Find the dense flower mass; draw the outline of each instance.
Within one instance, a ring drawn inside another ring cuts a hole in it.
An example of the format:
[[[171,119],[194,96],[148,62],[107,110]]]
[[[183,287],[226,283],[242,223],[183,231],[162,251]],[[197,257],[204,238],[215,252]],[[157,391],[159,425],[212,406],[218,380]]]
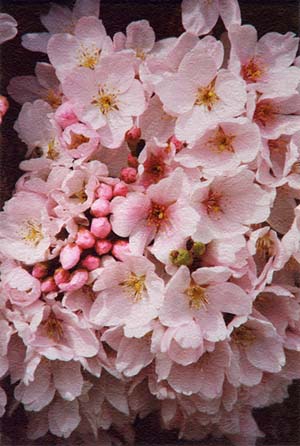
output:
[[[21,76],[11,79],[7,93],[22,106],[14,128],[27,147],[26,159],[19,166],[24,172],[0,215],[0,380],[0,417],[21,403],[28,417],[28,438],[36,439],[49,433],[67,439],[67,443],[110,445],[134,444],[133,422],[153,412],[160,413],[162,428],[176,430],[182,438],[198,440],[210,435],[224,436],[238,446],[253,446],[261,433],[252,416],[252,409],[283,401],[292,380],[300,377],[300,66],[297,54],[299,39],[293,34],[268,33],[259,40],[254,26],[242,24],[237,0],[182,0],[182,20],[185,31],[180,37],[156,41],[154,31],[146,19],[131,23],[125,30],[109,37],[99,16],[99,0],[77,0],[73,10],[54,4],[41,20],[48,32],[25,34],[22,44],[29,50],[46,52],[50,61],[36,64],[35,76]],[[6,14],[0,14],[0,43],[15,36],[16,21]],[[209,34],[220,16],[225,24],[229,48]],[[1,97],[0,120],[7,109],[7,100]],[[12,389],[7,397],[4,390],[10,384]]]

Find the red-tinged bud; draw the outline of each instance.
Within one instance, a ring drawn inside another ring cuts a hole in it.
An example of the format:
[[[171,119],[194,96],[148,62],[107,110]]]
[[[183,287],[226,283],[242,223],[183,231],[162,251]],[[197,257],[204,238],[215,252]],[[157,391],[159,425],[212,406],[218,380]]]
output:
[[[87,283],[89,275],[88,276],[88,271],[84,269],[79,269],[74,271],[71,275],[70,279],[68,282],[59,284],[59,289],[63,291],[75,291],[81,288]]]
[[[47,276],[48,272],[48,265],[45,263],[40,262],[40,263],[35,264],[32,270],[32,276],[38,279],[44,278]]]
[[[98,217],[100,218],[96,218],[92,219],[91,226],[90,231],[91,229],[92,234],[93,234],[98,238],[104,239],[108,236],[111,231],[111,225],[107,218],[105,217]]]
[[[9,103],[6,97],[1,95],[0,98],[0,124],[1,124],[3,116],[5,115],[9,107]]]
[[[100,267],[101,263],[101,262],[100,258],[92,255],[88,255],[81,261],[81,265],[86,269],[89,271],[95,270],[96,269]]]
[[[91,214],[96,217],[103,217],[107,216],[110,212],[110,203],[108,200],[101,198],[97,198],[93,203],[91,207]]]
[[[96,244],[95,245],[95,249],[98,255],[104,255],[108,253],[112,248],[113,245],[111,244],[113,243],[108,240],[97,240]]]
[[[69,271],[62,268],[57,268],[54,273],[54,280],[57,285],[61,284],[59,283],[64,283],[68,281],[69,281],[70,277],[70,273]]]
[[[42,281],[41,284],[41,291],[44,293],[48,293],[57,291],[58,289],[53,277],[48,277]]]
[[[111,200],[113,196],[112,186],[111,188],[111,186],[104,183],[101,183],[99,187],[97,188],[96,193],[97,198],[103,198],[101,199]]]
[[[116,259],[121,260],[123,260],[125,254],[130,254],[129,244],[127,241],[121,240],[119,240],[115,242],[112,249],[112,253]]]
[[[120,173],[120,179],[124,181],[125,183],[130,184],[135,182],[137,177],[137,172],[135,168],[131,167],[126,167],[122,169]]]
[[[128,161],[127,159],[128,165],[128,166],[136,169],[138,166],[139,165],[137,157],[134,156],[130,153],[128,156]]]
[[[113,191],[113,196],[126,196],[128,192],[128,186],[125,184],[121,182],[115,185]]]
[[[87,228],[81,227],[78,232],[77,235],[76,239],[76,243],[80,248],[84,249],[88,249],[93,247],[95,243],[95,238],[94,236]]]
[[[62,249],[60,253],[60,262],[63,268],[67,270],[72,268],[78,263],[80,259],[81,251],[82,251],[80,247],[74,243],[70,243],[70,244],[65,245]]]
[[[126,132],[125,139],[128,143],[137,142],[141,137],[141,129],[135,126],[134,125],[131,129]]]

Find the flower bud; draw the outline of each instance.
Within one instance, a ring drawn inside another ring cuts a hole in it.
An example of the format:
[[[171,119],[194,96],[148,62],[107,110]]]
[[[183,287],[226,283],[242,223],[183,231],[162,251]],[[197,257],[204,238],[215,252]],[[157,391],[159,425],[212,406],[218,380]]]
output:
[[[46,263],[40,262],[36,264],[35,264],[33,268],[31,273],[34,278],[40,279],[46,277],[48,273],[48,266]]]
[[[141,129],[135,126],[134,125],[131,129],[126,132],[125,139],[128,143],[130,143],[138,141],[141,137]]]
[[[60,253],[60,262],[63,268],[67,270],[72,268],[73,267],[79,262],[81,253],[81,248],[77,245],[75,243],[72,243],[65,245],[62,249]]]
[[[181,248],[177,249],[179,250],[175,250],[171,251],[170,256],[170,260],[172,264],[176,266],[180,266],[183,265],[188,266],[192,265],[193,261],[193,259],[192,255],[188,250]]]
[[[62,268],[57,268],[54,273],[54,280],[57,285],[58,285],[61,283],[63,283],[69,281],[70,277],[70,273],[69,271]]]
[[[124,240],[119,240],[115,242],[112,249],[112,253],[116,259],[121,260],[123,260],[125,254],[130,254],[129,242]]]
[[[113,196],[126,196],[128,192],[128,186],[125,184],[121,182],[118,182],[114,187],[113,192]]]
[[[50,277],[48,277],[42,281],[41,286],[41,290],[43,293],[47,293],[57,291],[57,286],[54,280],[54,278],[49,276]]]
[[[192,253],[194,257],[198,257],[202,256],[205,252],[206,251],[206,247],[204,243],[200,242],[194,242],[192,248]]]
[[[100,258],[92,255],[88,255],[81,261],[81,265],[86,269],[89,271],[91,271],[100,267],[101,263],[101,262]]]
[[[120,179],[124,181],[125,183],[130,184],[135,182],[136,181],[137,173],[136,169],[132,167],[124,167],[126,168],[122,168],[120,174]]]
[[[103,217],[107,216],[110,212],[110,203],[108,200],[101,198],[97,198],[93,203],[91,207],[91,214],[96,217]]]
[[[97,240],[95,245],[95,249],[98,255],[102,255],[106,254],[111,250],[113,245],[111,244],[113,243],[108,240]]]
[[[71,275],[70,279],[68,282],[59,284],[59,289],[63,291],[75,291],[81,288],[85,285],[88,280],[89,274],[88,276],[88,271],[84,269],[79,269],[74,271]]]
[[[97,218],[93,218],[91,223],[91,227],[90,229],[92,233],[93,234],[98,238],[104,239],[108,236],[111,231],[111,225],[107,218],[105,217],[101,217]]]
[[[5,115],[9,107],[9,103],[6,97],[1,95],[0,98],[0,124],[1,124],[3,116]]]
[[[81,227],[78,232],[77,235],[76,239],[76,243],[80,248],[84,249],[88,249],[93,247],[95,243],[95,238],[94,236],[87,228]]]
[[[104,183],[101,183],[99,187],[98,187],[96,191],[96,195],[99,199],[100,198],[108,200],[111,200],[113,196],[112,188],[111,186]]]

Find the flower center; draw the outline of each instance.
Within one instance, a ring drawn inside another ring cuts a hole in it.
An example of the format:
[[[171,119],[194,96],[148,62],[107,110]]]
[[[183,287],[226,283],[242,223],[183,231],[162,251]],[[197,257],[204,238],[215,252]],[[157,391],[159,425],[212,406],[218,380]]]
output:
[[[70,133],[71,139],[71,141],[67,148],[70,150],[77,149],[81,144],[90,142],[88,141],[91,139],[81,134],[78,134],[71,131]]]
[[[144,51],[142,49],[138,48],[136,50],[136,57],[142,60],[143,62],[146,58],[146,55]]]
[[[265,100],[257,104],[254,114],[253,118],[256,123],[264,127],[268,124],[272,123],[274,121],[276,110],[274,106],[271,101]]]
[[[134,273],[130,273],[129,278],[120,284],[123,287],[128,291],[134,302],[141,300],[143,296],[142,297],[143,292],[145,289],[145,280],[146,276],[144,275],[138,276]]]
[[[93,98],[92,104],[96,106],[100,109],[101,113],[105,115],[109,113],[110,111],[115,110],[119,110],[117,103],[117,95],[113,93],[109,93],[107,92],[102,88],[100,88],[97,96]]]
[[[205,206],[208,214],[216,214],[222,211],[220,203],[221,195],[220,193],[214,192],[210,190],[208,196],[208,197],[203,203]]]
[[[61,341],[61,340],[63,336],[63,331],[61,323],[53,312],[51,312],[48,318],[44,323],[45,328],[47,336],[54,341],[57,342]]]
[[[145,161],[144,165],[145,173],[149,174],[152,178],[153,176],[156,182],[157,181],[162,177],[163,177],[165,169],[165,164],[162,158],[162,157],[151,154],[149,158]]]
[[[205,292],[205,288],[200,286],[196,284],[192,284],[184,291],[188,298],[190,308],[198,310],[203,307],[205,307],[207,303],[208,305],[208,300]]]
[[[22,239],[27,243],[30,245],[37,246],[42,239],[43,239],[42,226],[42,225],[31,220],[29,220],[24,223],[25,228],[23,230],[23,235]]]
[[[268,141],[268,145],[269,149],[271,152],[284,153],[287,151],[288,140],[284,137],[280,137],[274,140],[270,140]]]
[[[61,95],[56,93],[51,89],[49,89],[45,98],[45,101],[50,104],[53,109],[55,109],[59,107],[62,103],[62,97]]]
[[[260,63],[256,60],[253,58],[251,58],[248,63],[247,63],[243,65],[241,70],[241,74],[244,80],[248,82],[253,82],[253,83],[259,80],[263,74],[264,73],[264,69],[261,63]]]
[[[211,111],[214,105],[219,99],[215,91],[215,82],[213,81],[207,86],[198,88],[196,99],[194,105],[202,106],[200,105],[202,105],[206,107],[208,111]]]
[[[215,133],[214,137],[208,140],[208,144],[212,150],[217,151],[217,153],[221,153],[225,151],[229,152],[234,153],[234,149],[232,145],[232,141],[234,140],[235,136],[233,135],[227,135],[220,126],[219,126],[216,132]]]
[[[258,254],[263,257],[269,258],[275,255],[275,248],[273,240],[270,237],[269,233],[267,233],[263,236],[258,238],[256,242],[256,249]]]
[[[158,227],[165,221],[167,217],[166,214],[166,206],[153,202],[152,202],[148,213],[147,220],[148,224],[157,226]]]
[[[55,160],[58,158],[59,154],[59,153],[56,149],[56,143],[55,139],[52,139],[48,144],[47,152],[46,156],[48,159]]]
[[[80,203],[82,203],[86,201],[88,197],[85,191],[84,187],[83,185],[82,189],[76,192],[69,197],[72,199],[78,199]]]
[[[252,329],[244,325],[241,326],[234,329],[231,335],[231,340],[232,338],[233,342],[242,347],[246,347],[250,345],[255,341],[256,337]]]
[[[92,48],[82,47],[78,58],[80,67],[85,67],[90,69],[94,69],[97,64],[99,60],[100,50],[96,48]]]

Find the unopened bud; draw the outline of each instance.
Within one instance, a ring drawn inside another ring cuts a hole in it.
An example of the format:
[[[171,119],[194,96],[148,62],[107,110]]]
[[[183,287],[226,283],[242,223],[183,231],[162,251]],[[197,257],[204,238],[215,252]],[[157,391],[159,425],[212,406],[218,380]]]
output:
[[[177,266],[179,266],[183,265],[188,266],[192,265],[193,261],[193,259],[192,255],[188,250],[181,248],[177,249],[179,250],[175,250],[171,251],[170,255],[170,259],[171,263]]]
[[[120,175],[120,179],[124,181],[125,183],[130,184],[135,182],[136,180],[137,175],[137,171],[135,168],[131,167],[126,167],[122,169],[121,170]]]

